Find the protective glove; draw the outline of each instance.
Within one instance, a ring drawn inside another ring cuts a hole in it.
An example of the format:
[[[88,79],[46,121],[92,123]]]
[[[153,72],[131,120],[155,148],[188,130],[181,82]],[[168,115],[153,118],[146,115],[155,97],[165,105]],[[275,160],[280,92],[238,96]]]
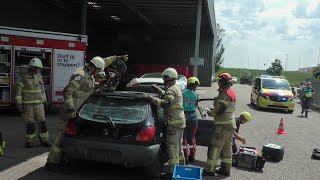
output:
[[[0,143],[0,156],[3,156],[4,154],[3,150],[5,145],[5,141],[2,141],[1,145]]]
[[[3,156],[4,153],[3,150],[5,147],[5,142],[2,138],[2,135],[0,131],[0,156]]]
[[[48,104],[47,101],[44,101],[43,103],[44,109],[47,109],[48,108]]]
[[[16,108],[20,114],[21,113],[23,112],[23,108],[22,104],[18,104],[17,103]]]
[[[68,109],[67,112],[67,117],[71,119],[71,118],[75,118],[77,114],[77,111],[74,109]]]
[[[121,55],[116,57],[119,58],[117,59],[124,61],[128,61],[129,57],[128,59],[128,55]]]
[[[143,93],[142,97],[148,99],[149,98],[149,94],[147,93]]]

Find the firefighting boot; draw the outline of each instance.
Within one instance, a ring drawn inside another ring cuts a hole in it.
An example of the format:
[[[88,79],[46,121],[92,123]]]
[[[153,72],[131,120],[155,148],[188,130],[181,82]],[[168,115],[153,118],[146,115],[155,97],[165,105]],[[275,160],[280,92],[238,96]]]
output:
[[[51,144],[47,141],[43,141],[45,142],[41,142],[41,146],[46,147],[51,147]]]
[[[173,173],[167,173],[163,175],[162,174],[162,179],[167,180],[171,180],[173,175]]]
[[[202,176],[215,176],[215,172],[210,172],[204,169],[203,170]]]
[[[25,144],[27,148],[33,148],[33,142],[26,142],[26,144]]]
[[[217,170],[216,171],[217,174],[220,175],[221,175],[229,177],[230,175],[230,171],[231,170],[227,171],[227,165],[225,163],[221,163],[221,167]]]

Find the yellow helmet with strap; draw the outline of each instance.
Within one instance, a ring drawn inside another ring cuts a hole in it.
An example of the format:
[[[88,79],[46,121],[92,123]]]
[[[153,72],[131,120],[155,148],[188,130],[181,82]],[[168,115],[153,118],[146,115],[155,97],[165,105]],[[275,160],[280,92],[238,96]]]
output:
[[[311,98],[313,94],[310,92],[308,93],[306,93],[305,96],[307,98]]]
[[[43,68],[43,67],[42,63],[40,59],[35,57],[36,58],[32,58],[29,63],[30,64],[28,64],[30,68],[32,66],[38,68]]]
[[[241,115],[249,122],[250,120],[251,122],[252,117],[250,113],[245,111],[240,114]]]
[[[196,83],[199,85],[200,85],[200,82],[198,78],[196,77],[190,77],[189,79],[188,77],[187,84],[191,84]]]

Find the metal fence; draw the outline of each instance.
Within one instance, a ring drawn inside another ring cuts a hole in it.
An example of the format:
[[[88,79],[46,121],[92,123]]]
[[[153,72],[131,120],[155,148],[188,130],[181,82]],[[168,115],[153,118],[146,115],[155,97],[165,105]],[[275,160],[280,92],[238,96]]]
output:
[[[319,109],[320,107],[320,79],[311,79],[310,81],[312,84],[312,86],[315,92],[314,97],[313,95],[314,107],[315,107]]]

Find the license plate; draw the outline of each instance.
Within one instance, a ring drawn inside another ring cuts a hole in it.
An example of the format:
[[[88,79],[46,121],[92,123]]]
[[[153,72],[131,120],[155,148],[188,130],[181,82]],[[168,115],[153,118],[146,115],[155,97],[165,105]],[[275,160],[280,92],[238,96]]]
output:
[[[87,155],[89,159],[96,160],[102,159],[105,160],[112,160],[116,159],[120,157],[120,152],[107,150],[91,149],[89,149]]]

